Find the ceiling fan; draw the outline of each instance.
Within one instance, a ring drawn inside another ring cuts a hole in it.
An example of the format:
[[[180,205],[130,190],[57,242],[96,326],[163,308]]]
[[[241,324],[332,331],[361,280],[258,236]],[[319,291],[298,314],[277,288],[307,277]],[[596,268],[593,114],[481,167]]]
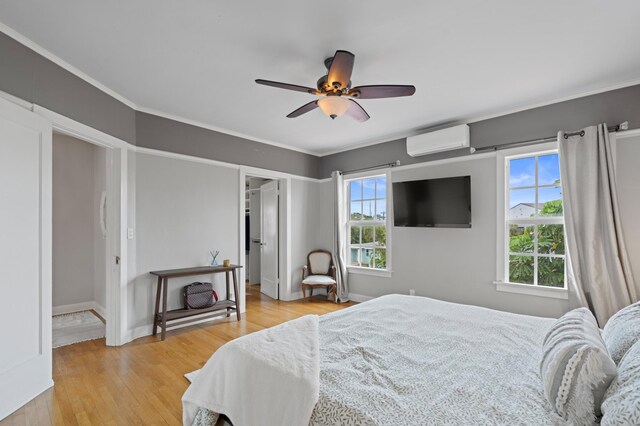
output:
[[[317,89],[296,85],[260,79],[255,80],[256,83],[283,89],[304,92],[322,97],[304,105],[287,115],[288,118],[294,118],[313,110],[319,107],[326,115],[333,119],[345,114],[360,122],[364,122],[370,118],[369,114],[353,99],[372,99],[410,96],[414,94],[416,89],[413,85],[372,85],[351,87],[351,76],[354,64],[355,55],[347,51],[337,50],[334,56],[326,59],[324,63],[328,72],[317,81]]]

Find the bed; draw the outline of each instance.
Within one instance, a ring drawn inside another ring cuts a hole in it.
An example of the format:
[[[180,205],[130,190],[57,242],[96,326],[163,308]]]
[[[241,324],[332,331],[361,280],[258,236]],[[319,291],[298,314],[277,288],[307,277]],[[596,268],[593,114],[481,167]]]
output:
[[[322,316],[318,319],[319,387],[315,404],[308,423],[312,425],[406,425],[410,424],[465,425],[559,425],[564,423],[546,400],[539,370],[542,353],[542,340],[555,320],[509,313],[415,296],[387,295],[352,307]],[[201,407],[192,423],[199,426],[212,425],[218,418],[217,414]]]

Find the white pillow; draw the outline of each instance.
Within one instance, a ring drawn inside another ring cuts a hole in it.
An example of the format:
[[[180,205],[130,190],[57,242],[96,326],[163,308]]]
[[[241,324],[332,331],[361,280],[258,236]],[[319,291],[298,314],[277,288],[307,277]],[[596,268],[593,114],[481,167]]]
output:
[[[543,356],[541,364],[541,374],[546,396],[557,413],[564,419],[575,425],[593,424],[600,413],[600,406],[606,391],[616,374],[616,366],[609,356],[596,321],[592,313],[587,308],[580,308],[569,312],[557,320],[545,337],[543,345]]]
[[[603,332],[604,341],[613,360],[618,364],[627,351],[638,341],[640,341],[640,301],[622,309],[612,316],[605,325]]]
[[[601,425],[607,426],[640,425],[640,342],[637,342],[629,349],[620,362],[618,368],[618,375],[606,392],[604,401],[601,407],[603,415]]]

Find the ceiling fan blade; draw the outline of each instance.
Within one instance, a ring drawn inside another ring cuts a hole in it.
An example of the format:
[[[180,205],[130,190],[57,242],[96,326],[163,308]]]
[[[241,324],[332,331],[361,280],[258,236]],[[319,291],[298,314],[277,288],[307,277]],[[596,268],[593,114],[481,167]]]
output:
[[[317,90],[312,88],[291,84],[272,81],[260,79],[256,79],[255,82],[258,84],[284,89],[307,93],[312,94],[317,94]]]
[[[356,98],[363,99],[390,98],[395,97],[412,96],[416,90],[413,85],[370,85],[366,86],[361,86],[350,89],[348,95]]]
[[[349,85],[354,64],[355,55],[347,51],[342,50],[338,50],[335,54],[328,72],[327,82],[335,88],[338,89],[344,89]]]
[[[318,100],[314,100],[306,104],[287,115],[288,118],[295,118],[300,116],[301,115],[311,111],[317,108],[318,106]]]
[[[347,115],[351,117],[360,122],[367,121],[370,117],[368,114],[358,103],[351,99],[349,99],[350,105],[346,112]]]

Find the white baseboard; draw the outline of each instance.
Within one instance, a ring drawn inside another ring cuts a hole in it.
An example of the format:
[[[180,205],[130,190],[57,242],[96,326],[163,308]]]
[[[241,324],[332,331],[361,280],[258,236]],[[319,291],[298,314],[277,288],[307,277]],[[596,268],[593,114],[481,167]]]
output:
[[[353,293],[349,293],[349,300],[356,302],[365,302],[374,299],[374,297],[364,295]]]
[[[94,310],[100,315],[104,318],[106,318],[106,309],[100,305],[93,301],[85,302],[67,305],[55,306],[52,309],[52,315],[60,315],[89,310]]]
[[[128,331],[125,341],[127,343],[132,341],[136,339],[152,335],[153,329],[153,325],[143,325],[145,326],[140,326]],[[224,318],[226,314],[222,313],[218,316],[212,317],[206,317],[210,313],[204,313],[199,316],[206,316],[200,320],[180,325],[168,326],[167,331],[177,330],[178,329],[203,323],[218,320]],[[235,319],[235,312],[232,312],[230,317]],[[199,317],[197,316],[192,317],[192,319],[196,319]],[[158,334],[160,333],[160,329],[158,327]]]
[[[286,301],[291,301],[298,300],[303,298],[303,295],[301,291],[297,291],[290,294],[289,297],[284,298],[280,299]]]
[[[52,379],[48,379],[39,385],[34,386],[37,392],[25,394],[21,388],[14,391],[18,393],[12,395],[11,401],[0,401],[0,421],[4,419],[20,408],[25,405],[43,392],[52,387],[54,383]],[[4,405],[9,404],[11,405]]]
[[[96,302],[94,302],[94,308],[93,308],[102,318],[106,320],[107,316],[105,307],[101,305]]]

